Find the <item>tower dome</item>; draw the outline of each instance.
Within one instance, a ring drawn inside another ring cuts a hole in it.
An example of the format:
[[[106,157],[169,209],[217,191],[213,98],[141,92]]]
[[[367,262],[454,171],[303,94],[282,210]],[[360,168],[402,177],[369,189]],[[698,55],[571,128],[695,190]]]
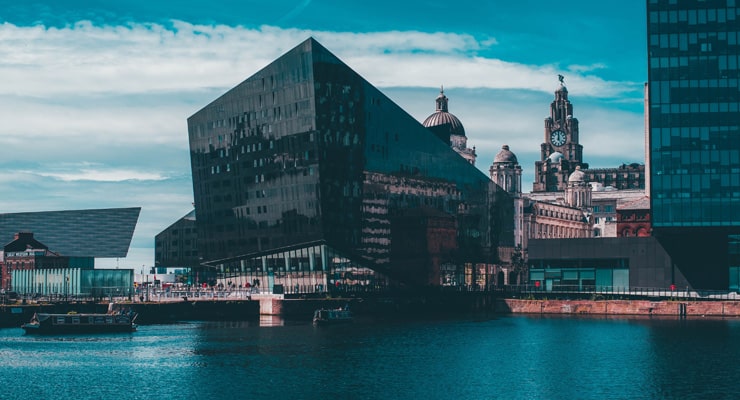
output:
[[[443,89],[441,89],[440,94],[436,99],[436,111],[424,120],[423,124],[426,128],[430,128],[448,126],[449,132],[450,135],[465,136],[465,131],[462,124],[459,119],[448,111],[448,99],[444,94]]]
[[[510,151],[509,145],[503,145],[501,151],[496,155],[494,159],[494,163],[518,163],[517,158],[514,153]]]
[[[548,157],[548,160],[552,163],[558,163],[562,161],[564,157],[564,156],[562,153],[555,151]]]
[[[585,208],[591,207],[592,197],[592,187],[587,182],[586,174],[581,170],[580,166],[576,166],[574,170],[569,177],[567,185],[565,189],[565,200],[568,205],[572,207]]]
[[[568,181],[569,183],[584,182],[585,182],[585,174],[582,170],[581,172],[580,166],[576,166],[576,168],[574,172],[569,176]]]

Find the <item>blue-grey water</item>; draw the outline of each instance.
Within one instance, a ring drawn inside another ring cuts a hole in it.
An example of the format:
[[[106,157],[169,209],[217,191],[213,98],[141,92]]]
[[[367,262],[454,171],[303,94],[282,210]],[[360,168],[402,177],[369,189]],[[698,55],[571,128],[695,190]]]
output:
[[[17,328],[0,330],[0,399],[456,399],[740,399],[740,320],[689,320],[619,319],[514,316],[489,319],[465,318],[405,321],[361,320],[346,326],[315,327],[307,321],[191,322],[177,324],[140,326],[134,334],[30,337]]]

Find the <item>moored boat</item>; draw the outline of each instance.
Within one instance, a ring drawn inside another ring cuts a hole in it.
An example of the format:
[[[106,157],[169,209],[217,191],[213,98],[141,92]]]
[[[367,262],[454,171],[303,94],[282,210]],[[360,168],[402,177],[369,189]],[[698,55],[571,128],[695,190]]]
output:
[[[104,314],[83,313],[83,314],[72,313],[64,314],[40,313],[35,313],[30,322],[26,323],[21,326],[24,330],[26,334],[58,334],[81,333],[107,333],[134,332],[138,326],[134,323],[137,315],[133,310],[126,312],[120,312]]]
[[[352,314],[346,306],[345,308],[331,309],[319,309],[315,310],[313,320],[314,325],[326,325],[346,323],[352,322],[353,318]]]

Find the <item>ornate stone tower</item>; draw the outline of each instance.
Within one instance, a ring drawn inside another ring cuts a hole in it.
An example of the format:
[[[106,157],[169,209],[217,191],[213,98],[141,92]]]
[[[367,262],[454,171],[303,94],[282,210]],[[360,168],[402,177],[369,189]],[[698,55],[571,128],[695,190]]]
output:
[[[591,207],[592,193],[592,189],[588,181],[585,173],[581,171],[580,166],[576,166],[575,170],[568,179],[567,185],[565,189],[565,201],[569,206],[584,209],[588,209]]]
[[[448,111],[448,99],[444,94],[443,87],[439,95],[436,99],[436,111],[424,120],[423,125],[434,133],[438,137],[450,145],[453,149],[470,163],[474,165],[477,157],[474,146],[473,149],[467,148],[467,140],[463,126],[459,119]]]
[[[544,141],[541,145],[541,160],[535,163],[535,181],[533,185],[533,192],[562,191],[566,188],[568,178],[578,165],[585,169],[589,166],[582,162],[582,147],[579,143],[579,131],[578,120],[573,117],[573,107],[568,98],[568,91],[564,84],[564,77],[559,75],[559,86],[555,93],[555,98],[550,107],[550,116],[545,118]]]
[[[514,153],[511,152],[508,145],[503,145],[501,150],[495,157],[492,165],[489,170],[491,180],[512,196],[514,203],[514,233],[515,245],[523,246],[523,204],[521,180],[522,169]]]
[[[508,145],[503,145],[501,151],[496,155],[493,163],[489,170],[491,180],[513,196],[520,197],[522,192],[521,185],[521,178],[522,170],[514,153],[511,152]]]

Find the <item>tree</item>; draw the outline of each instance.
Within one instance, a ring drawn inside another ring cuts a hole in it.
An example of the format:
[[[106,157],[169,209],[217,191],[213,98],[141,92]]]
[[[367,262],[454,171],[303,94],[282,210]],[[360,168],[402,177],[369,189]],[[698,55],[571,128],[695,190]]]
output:
[[[524,257],[524,253],[521,245],[516,245],[513,252],[511,257],[511,261],[512,271],[516,273],[517,279],[516,285],[523,283],[524,279],[523,277],[527,274],[528,271]]]

